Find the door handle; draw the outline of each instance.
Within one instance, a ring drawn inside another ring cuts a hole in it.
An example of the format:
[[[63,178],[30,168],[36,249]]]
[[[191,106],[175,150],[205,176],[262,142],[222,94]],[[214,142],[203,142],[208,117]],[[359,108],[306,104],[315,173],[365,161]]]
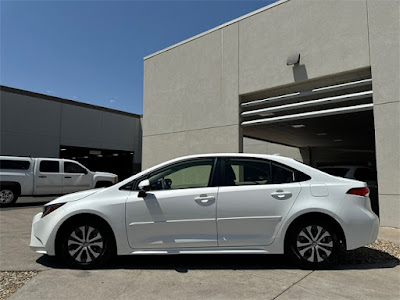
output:
[[[284,199],[288,198],[292,196],[292,193],[290,192],[286,192],[282,190],[278,190],[275,192],[271,193],[271,196],[278,199]]]
[[[47,178],[47,176],[41,175],[40,174],[39,178]]]
[[[63,178],[73,178],[70,176],[66,176]]]
[[[199,203],[207,203],[211,201],[214,201],[215,199],[215,197],[214,196],[200,195],[199,197],[195,197],[194,200]]]

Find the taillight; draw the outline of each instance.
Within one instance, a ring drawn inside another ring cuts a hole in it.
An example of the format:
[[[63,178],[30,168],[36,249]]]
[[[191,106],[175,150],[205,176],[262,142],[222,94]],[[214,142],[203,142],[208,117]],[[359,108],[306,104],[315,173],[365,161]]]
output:
[[[368,187],[364,187],[362,188],[353,188],[348,191],[347,194],[351,194],[355,195],[367,197],[368,195],[369,197],[370,191]]]
[[[114,184],[118,183],[118,177],[117,175],[114,179]]]

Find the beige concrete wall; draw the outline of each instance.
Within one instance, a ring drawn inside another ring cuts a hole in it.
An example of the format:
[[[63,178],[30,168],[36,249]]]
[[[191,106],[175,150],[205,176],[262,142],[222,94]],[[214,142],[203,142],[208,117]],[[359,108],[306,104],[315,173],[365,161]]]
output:
[[[143,164],[147,167],[161,161],[186,154],[210,152],[237,152],[242,151],[238,115],[239,97],[278,86],[282,87],[305,80],[371,67],[373,82],[378,178],[380,186],[381,221],[384,226],[400,227],[400,127],[399,116],[400,86],[399,63],[400,17],[399,0],[340,0],[332,1],[310,0],[293,0],[279,2],[267,8],[184,42],[147,58],[144,69],[144,113]],[[287,57],[296,52],[301,54],[300,66],[295,68],[286,65]],[[271,151],[267,146],[244,143],[244,151]]]
[[[212,128],[216,129],[215,134],[220,127],[232,126],[233,134],[239,132],[238,123],[238,100],[240,95],[298,81],[369,66],[368,36],[366,0],[312,1],[291,0],[274,6],[261,12],[178,45],[145,59],[144,72],[143,168],[182,154],[192,154],[193,150],[189,145],[191,140],[184,140],[177,146],[177,136],[183,132],[207,129],[209,136],[202,136],[205,145],[196,149],[196,153],[206,152],[215,139]],[[306,77],[294,77],[293,68],[286,66],[286,58],[294,52],[301,52],[301,61],[307,73]],[[221,150],[228,152],[237,152],[242,149],[235,139]],[[154,149],[155,136],[159,136],[162,143]],[[167,134],[169,138],[161,138],[162,134]]]
[[[400,114],[400,1],[396,0],[384,0],[380,1],[372,0],[367,0],[368,12],[370,44],[371,67],[373,82],[373,92],[376,145],[376,151],[379,191],[381,225],[400,228]]]
[[[144,145],[143,156],[143,169],[147,168],[164,161],[170,159],[190,154],[196,154],[222,152],[239,152],[231,149],[236,149],[239,142],[238,125],[231,125],[211,128],[158,135],[144,137],[143,141]]]
[[[272,143],[262,141],[249,138],[243,138],[243,152],[245,153],[268,154],[272,155],[274,154],[278,154],[282,156],[290,157],[296,160],[303,162],[303,159],[299,149],[298,148]]]
[[[239,22],[239,52],[240,86],[239,93],[244,94],[291,83],[369,66],[368,34],[366,0],[339,0],[331,1],[309,0],[292,0],[271,8]],[[300,65],[304,65],[305,72],[296,73],[296,78],[291,66],[286,66],[287,56],[297,52],[301,54]]]
[[[144,61],[144,107],[143,130],[143,167],[145,168],[168,159],[187,154],[214,152],[239,152],[239,133],[238,74],[238,25],[234,24],[225,28],[206,35],[201,38],[193,40],[169,51],[164,52]]]

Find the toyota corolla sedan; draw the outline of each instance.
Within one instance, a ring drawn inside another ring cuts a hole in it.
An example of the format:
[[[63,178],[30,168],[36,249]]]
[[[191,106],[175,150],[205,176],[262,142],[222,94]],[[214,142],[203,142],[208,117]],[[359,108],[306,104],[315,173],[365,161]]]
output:
[[[33,220],[30,247],[37,252],[59,257],[71,267],[84,268],[98,267],[115,255],[165,254],[233,254],[237,253],[260,254],[286,254],[301,266],[308,268],[318,268],[331,263],[341,250],[358,248],[375,241],[379,228],[379,220],[371,209],[368,186],[364,182],[332,176],[289,158],[277,155],[237,154],[212,154],[182,157],[157,165],[108,188],[90,190],[67,195],[54,200],[44,206],[43,212],[36,215]]]

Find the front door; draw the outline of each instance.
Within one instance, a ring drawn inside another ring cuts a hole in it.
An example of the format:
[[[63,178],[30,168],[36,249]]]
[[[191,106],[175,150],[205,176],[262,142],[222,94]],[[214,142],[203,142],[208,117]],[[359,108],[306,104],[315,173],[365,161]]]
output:
[[[80,165],[74,162],[64,161],[63,164],[63,194],[71,193],[84,190],[87,190],[91,188],[92,175],[88,174],[88,171]]]
[[[213,170],[215,163],[215,158],[204,158],[185,161],[173,164],[154,172],[143,178],[149,178],[151,189],[145,197],[139,197],[137,191],[131,193],[127,201],[126,210],[126,221],[129,243],[132,248],[139,249],[162,249],[200,247],[217,247],[216,210],[216,205],[219,188],[211,186]]]

